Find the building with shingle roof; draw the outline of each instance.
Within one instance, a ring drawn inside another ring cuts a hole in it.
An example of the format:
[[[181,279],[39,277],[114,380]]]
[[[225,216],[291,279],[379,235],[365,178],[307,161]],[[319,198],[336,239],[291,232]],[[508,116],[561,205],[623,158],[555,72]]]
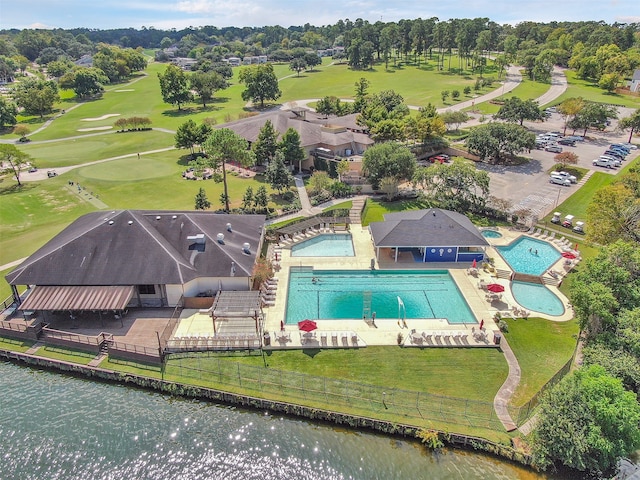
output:
[[[80,217],[11,272],[5,278],[12,288],[17,303],[25,302],[20,309],[39,310],[61,309],[54,297],[74,298],[73,303],[63,310],[83,310],[83,306],[93,304],[88,296],[112,297],[113,308],[122,308],[123,296],[129,296],[125,306],[177,306],[183,297],[194,297],[222,290],[250,290],[252,271],[263,241],[265,215],[229,215],[195,211],[163,211],[119,210],[110,212],[94,212]],[[20,300],[17,286],[29,286],[28,295]],[[104,309],[112,309],[108,299]]]
[[[489,244],[480,231],[466,216],[456,212],[435,208],[429,209],[408,211],[384,214],[384,222],[373,222],[369,226],[378,260],[386,251],[397,263],[400,252],[410,252],[416,262],[463,262],[482,261],[484,257],[484,250]]]

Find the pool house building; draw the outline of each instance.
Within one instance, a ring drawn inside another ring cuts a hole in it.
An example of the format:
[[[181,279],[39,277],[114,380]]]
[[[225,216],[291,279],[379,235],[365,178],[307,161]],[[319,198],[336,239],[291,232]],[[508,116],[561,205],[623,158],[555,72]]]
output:
[[[384,214],[384,221],[371,223],[369,227],[378,261],[384,258],[390,258],[395,262],[421,262],[425,263],[448,262],[470,263],[474,261],[481,262],[485,257],[485,249],[489,244],[480,231],[466,216],[456,212],[435,208]]]

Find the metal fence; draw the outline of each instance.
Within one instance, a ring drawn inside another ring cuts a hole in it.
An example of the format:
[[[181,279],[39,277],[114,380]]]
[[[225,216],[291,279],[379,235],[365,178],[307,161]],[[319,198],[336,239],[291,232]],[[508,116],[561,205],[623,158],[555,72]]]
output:
[[[406,390],[389,388],[356,382],[334,379],[247,365],[213,357],[181,355],[170,355],[165,366],[165,375],[179,375],[205,386],[222,385],[230,387],[237,387],[260,394],[270,394],[278,398],[285,395],[288,399],[297,399],[303,404],[320,408],[334,410],[340,407],[345,407],[362,415],[386,413],[402,416],[408,419],[430,420],[444,423],[465,425],[504,431],[504,427],[495,413],[492,402],[471,400]]]

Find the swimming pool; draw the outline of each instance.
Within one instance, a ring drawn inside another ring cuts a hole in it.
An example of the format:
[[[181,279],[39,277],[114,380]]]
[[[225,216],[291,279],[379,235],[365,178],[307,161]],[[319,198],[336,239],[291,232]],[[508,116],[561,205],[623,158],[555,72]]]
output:
[[[495,230],[487,229],[483,229],[482,231],[481,229],[481,234],[486,238],[501,238],[502,234],[499,232]]]
[[[526,282],[514,281],[511,285],[511,289],[515,300],[523,307],[529,310],[555,316],[562,315],[565,311],[563,303],[557,296],[544,285]]]
[[[315,270],[311,267],[292,267],[290,271],[287,302],[286,324],[294,324],[303,319],[361,319],[366,307],[370,304],[370,314],[376,312],[376,320],[407,318],[446,318],[451,324],[477,323],[473,314],[448,271],[374,270]]]
[[[292,246],[291,253],[291,257],[337,257],[341,256],[354,257],[354,249],[351,234],[321,234],[299,243]]]
[[[507,246],[499,246],[495,248],[509,265],[515,272],[533,275],[541,275],[553,265],[561,256],[559,251],[547,242],[524,236],[522,236]]]

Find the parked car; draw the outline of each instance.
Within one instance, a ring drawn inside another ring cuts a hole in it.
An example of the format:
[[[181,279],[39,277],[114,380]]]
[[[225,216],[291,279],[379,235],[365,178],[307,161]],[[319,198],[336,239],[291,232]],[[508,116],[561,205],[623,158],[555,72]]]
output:
[[[621,144],[631,150],[635,150],[639,147],[637,145],[627,142],[625,142]]]
[[[566,139],[570,139],[575,141],[578,142],[582,142],[584,141],[584,137],[580,136],[567,136]]]
[[[576,143],[576,141],[568,138],[561,138],[563,139],[559,139],[557,143],[561,145],[565,145],[575,147]]]
[[[550,177],[550,183],[566,186],[571,186],[571,182],[570,180],[560,176],[556,176],[552,175]]]
[[[37,172],[37,168],[36,167],[32,167],[30,168],[29,168],[28,172],[31,173]]]
[[[550,152],[557,153],[561,153],[563,150],[561,146],[552,144],[550,145],[545,146],[544,150]]]
[[[604,153],[604,155],[613,156],[611,157],[617,158],[622,161],[625,157],[620,153],[616,151],[612,150],[606,150]]]
[[[631,149],[627,146],[628,145],[615,143],[610,145],[609,149],[614,149],[612,150],[619,149],[623,151],[627,153],[625,154],[629,154]]]
[[[622,162],[619,158],[609,155],[602,155],[598,158],[602,158],[610,161],[611,162],[613,167],[620,167],[622,163]]]
[[[568,173],[569,172],[561,171],[555,171],[551,173],[551,176],[558,176],[564,178],[569,179],[571,183],[577,183],[577,177]]]
[[[535,148],[540,150],[544,149],[548,142],[544,140],[535,139]]]
[[[606,150],[609,151],[615,152],[617,153],[624,158],[625,157],[630,153],[629,151],[621,147],[615,146],[611,146]]]
[[[599,166],[609,168],[613,168],[613,161],[605,158],[600,157],[598,158],[593,160],[592,164],[595,166]]]
[[[47,170],[47,175],[49,178],[57,176],[57,172],[54,170],[49,170],[48,172]]]

